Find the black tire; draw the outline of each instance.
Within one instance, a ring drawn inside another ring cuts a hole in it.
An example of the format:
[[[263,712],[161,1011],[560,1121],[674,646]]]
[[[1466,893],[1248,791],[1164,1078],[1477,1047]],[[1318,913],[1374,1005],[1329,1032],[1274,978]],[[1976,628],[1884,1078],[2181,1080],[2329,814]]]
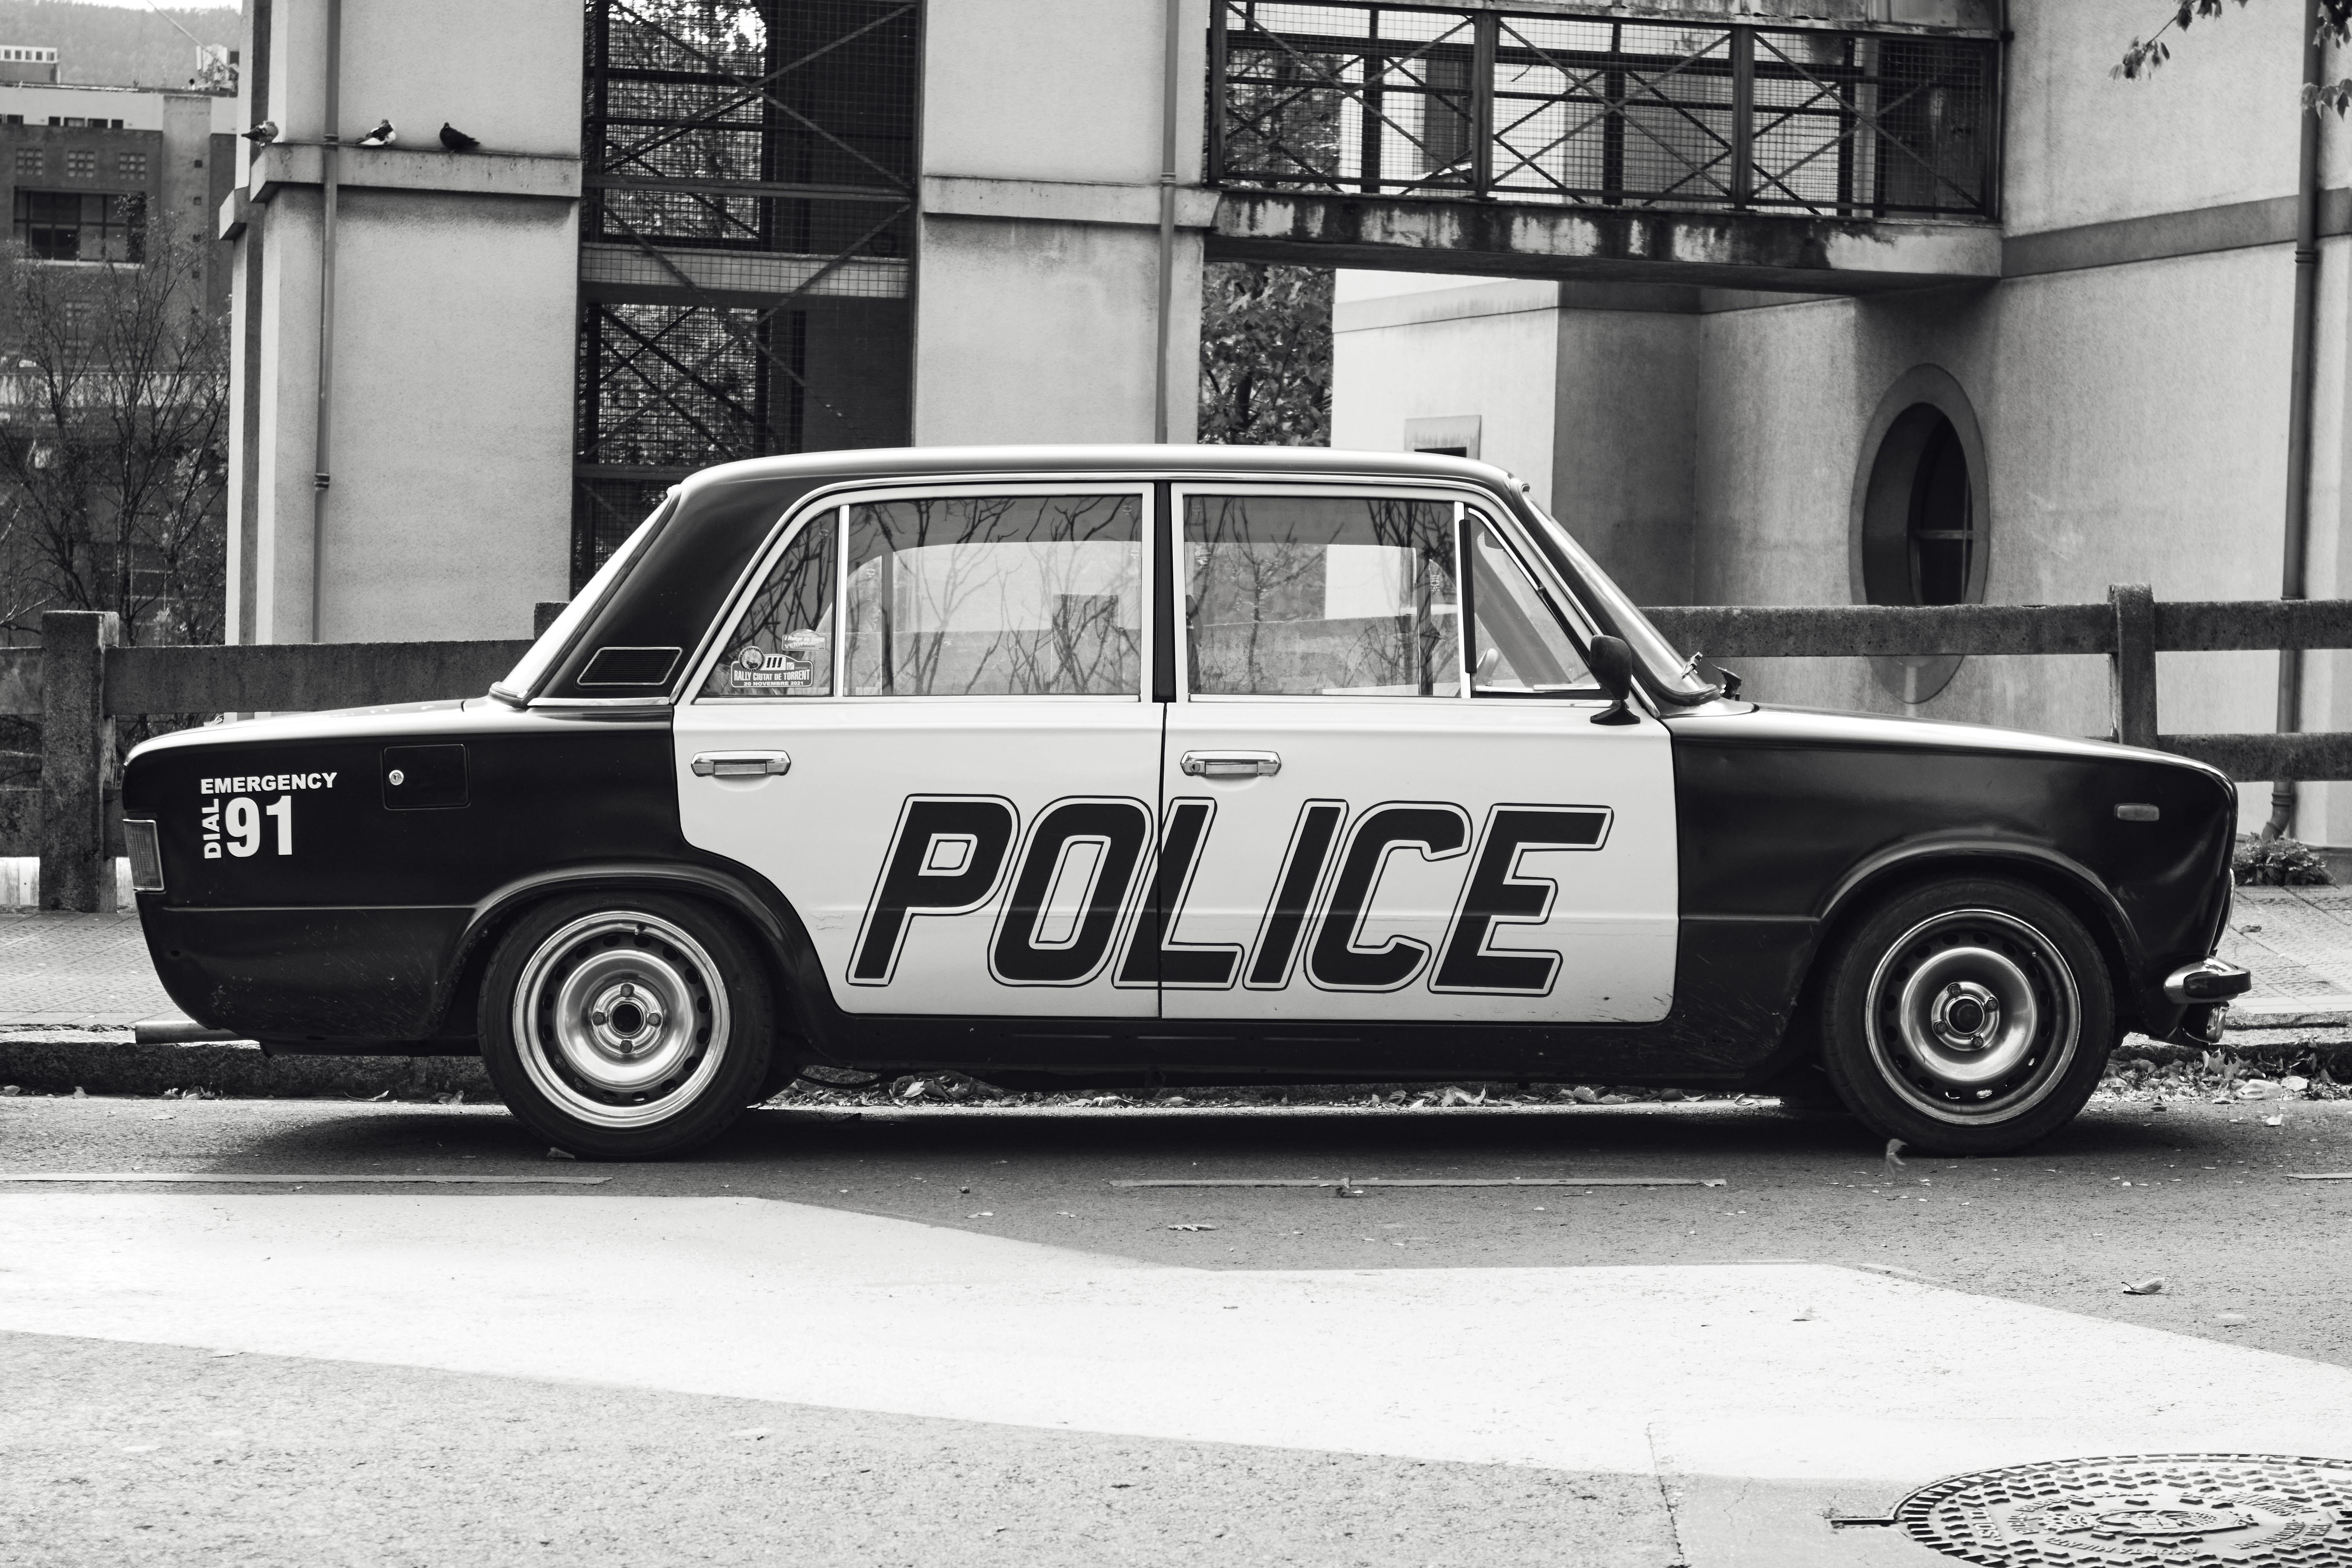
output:
[[[2101,950],[2079,920],[2056,900],[2029,885],[1996,877],[1958,877],[1913,886],[1891,896],[1840,935],[1828,956],[1820,994],[1822,1068],[1842,1101],[1872,1130],[1934,1155],[1988,1155],[2015,1151],[2063,1127],[2079,1112],[2098,1081],[2116,1037],[2111,977]]]
[[[561,897],[529,911],[501,939],[485,973],[478,1023],[487,1073],[513,1114],[559,1148],[592,1159],[651,1159],[678,1154],[716,1138],[741,1114],[768,1074],[774,1035],[774,1000],[766,963],[733,921],[692,900],[655,894],[619,891]]]

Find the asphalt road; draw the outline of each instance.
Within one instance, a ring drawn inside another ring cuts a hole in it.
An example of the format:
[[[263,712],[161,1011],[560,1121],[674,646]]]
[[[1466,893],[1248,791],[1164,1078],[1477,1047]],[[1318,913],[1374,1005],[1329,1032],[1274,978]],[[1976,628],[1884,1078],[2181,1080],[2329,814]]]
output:
[[[1889,1164],[1851,1122],[1724,1105],[1470,1110],[760,1111],[704,1155],[659,1166],[557,1161],[499,1110],[458,1106],[33,1098],[0,1100],[0,1175],[135,1171],[293,1175],[604,1176],[601,1184],[0,1186],[0,1563],[1074,1563],[1818,1564],[1945,1562],[1883,1530],[1829,1530],[1823,1510],[1872,1514],[1943,1470],[2123,1441],[2142,1452],[2291,1445],[2352,1458],[2352,1422],[2326,1426],[2352,1363],[2352,1184],[2291,1178],[2352,1169],[2352,1102],[2100,1103],[2063,1136],[2021,1157]],[[1324,1188],[1114,1188],[1113,1180],[1672,1176],[1721,1186]]]

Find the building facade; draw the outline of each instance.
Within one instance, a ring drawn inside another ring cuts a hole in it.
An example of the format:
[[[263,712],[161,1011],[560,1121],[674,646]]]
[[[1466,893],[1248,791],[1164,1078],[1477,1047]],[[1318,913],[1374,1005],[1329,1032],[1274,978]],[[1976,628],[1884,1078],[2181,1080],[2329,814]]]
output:
[[[218,231],[234,242],[231,635],[247,641],[521,636],[536,602],[562,598],[679,475],[731,458],[851,446],[1190,437],[1203,233],[1215,205],[1200,188],[1206,1],[1160,0],[750,0],[687,8],[633,0],[341,2],[331,51],[329,0],[247,0],[239,119],[278,127],[269,144],[244,149]],[[326,92],[338,96],[335,239],[323,244]],[[363,132],[388,119],[398,141],[358,146]],[[478,144],[446,150],[445,122]]]
[[[14,241],[32,258],[68,262],[141,260],[151,245],[164,241],[193,253],[205,273],[208,306],[217,311],[227,308],[228,258],[214,240],[214,214],[234,184],[236,104],[231,98],[192,92],[7,79],[0,75],[0,170]],[[58,66],[54,49],[11,46],[17,54],[47,58],[0,63],[54,77]]]
[[[2149,582],[2160,599],[2266,598],[2281,594],[2297,365],[2295,290],[2303,37],[2296,6],[2254,7],[2196,27],[2151,80],[2116,80],[2110,67],[2157,19],[2129,0],[2017,0],[2003,45],[1998,267],[1947,284],[1855,296],[1572,279],[1498,280],[1451,273],[1345,272],[1338,288],[1334,445],[1372,447],[1464,446],[1523,474],[1644,602],[1663,604],[2042,603],[2103,601],[2110,583]],[[1767,699],[2104,734],[2110,725],[2104,659],[1760,660],[1742,674]],[[2321,126],[2306,592],[2334,597],[2352,587],[2345,477],[2352,448],[2347,398],[2347,135],[2333,116]],[[2266,731],[2273,725],[2275,654],[2161,655],[2159,707],[2167,731]],[[2352,683],[2341,655],[2308,657],[2302,723],[2313,730],[2352,726]],[[2306,785],[2298,831],[2326,845],[2352,844],[2352,789]],[[2268,814],[2267,790],[2247,786],[2248,826]]]

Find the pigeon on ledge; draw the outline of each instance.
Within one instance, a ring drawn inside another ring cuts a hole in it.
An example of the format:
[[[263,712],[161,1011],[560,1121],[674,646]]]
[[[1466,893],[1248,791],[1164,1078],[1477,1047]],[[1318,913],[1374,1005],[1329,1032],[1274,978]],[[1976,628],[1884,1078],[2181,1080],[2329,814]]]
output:
[[[473,151],[480,145],[478,139],[457,130],[446,121],[439,132],[439,139],[445,149],[452,153],[460,153]]]
[[[392,121],[385,118],[358,142],[360,147],[383,147],[397,142],[398,134]]]
[[[279,133],[279,129],[274,120],[265,119],[239,135],[258,146],[273,142]]]

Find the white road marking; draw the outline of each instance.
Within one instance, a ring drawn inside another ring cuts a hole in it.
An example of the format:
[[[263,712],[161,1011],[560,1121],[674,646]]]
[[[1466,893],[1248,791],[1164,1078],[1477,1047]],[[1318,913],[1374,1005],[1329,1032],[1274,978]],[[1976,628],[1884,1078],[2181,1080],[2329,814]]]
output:
[[[1823,1265],[1228,1272],[1164,1267],[761,1199],[47,1194],[0,1196],[0,1329],[584,1381],[1056,1428],[1580,1470],[1911,1484],[1952,1470],[2090,1453],[2188,1450],[2352,1454],[2352,1371]]]

